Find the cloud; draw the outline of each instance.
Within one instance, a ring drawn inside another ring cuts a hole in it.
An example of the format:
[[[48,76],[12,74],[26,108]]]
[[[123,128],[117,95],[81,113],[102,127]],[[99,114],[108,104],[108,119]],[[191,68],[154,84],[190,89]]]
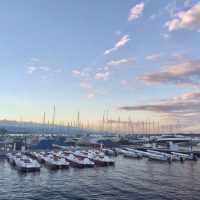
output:
[[[169,39],[170,37],[170,35],[166,33],[164,33],[160,35],[165,39]]]
[[[95,97],[95,93],[88,93],[87,96],[88,99],[93,99]]]
[[[200,112],[200,102],[194,102],[190,103],[186,102],[168,102],[170,103],[154,104],[149,105],[131,106],[124,106],[119,109],[131,111],[148,111],[155,112],[172,113],[178,113],[195,112]]]
[[[29,75],[31,75],[36,72],[44,72],[42,73],[51,72],[49,71],[53,72],[52,68],[49,67],[41,64],[41,61],[37,58],[31,58],[27,64],[26,65],[26,70]],[[45,77],[46,77],[46,75],[44,76],[44,75],[43,73],[43,77]]]
[[[124,35],[124,36],[120,38],[120,40],[116,43],[114,47],[105,51],[104,54],[105,55],[110,54],[110,53],[119,49],[126,45],[130,39],[129,36],[130,35]]]
[[[144,9],[144,5],[145,6],[143,2],[142,2],[138,4],[137,4],[133,7],[131,9],[129,13],[128,20],[129,21],[135,20],[141,16]]]
[[[126,80],[121,80],[120,83],[122,86],[127,86],[129,82]]]
[[[47,71],[45,72],[50,71],[50,68],[45,66],[41,66],[37,68],[42,71]]]
[[[81,82],[80,85],[81,88],[89,90],[92,89],[92,85],[88,82]]]
[[[119,107],[120,110],[131,111],[140,111],[145,112],[143,111],[152,112],[159,114],[161,118],[166,119],[166,118],[171,119],[180,120],[186,124],[182,124],[186,127],[191,127],[196,125],[199,124],[200,116],[200,92],[192,92],[190,93],[186,93],[176,97],[162,101],[159,101],[155,103],[151,104],[146,104],[134,106],[123,106]]]
[[[161,56],[161,55],[162,54],[159,53],[155,54],[149,55],[144,58],[147,60],[154,61],[158,60]]]
[[[166,71],[162,71],[149,74],[139,77],[139,80],[141,80],[147,83],[162,84],[170,83],[173,84],[182,85],[199,86],[200,82],[200,60],[191,60],[183,63],[170,66],[168,68]]]
[[[110,72],[97,72],[95,75],[95,79],[98,80],[107,80],[109,78],[110,74]]]
[[[174,31],[180,29],[191,29],[191,30],[195,29],[200,30],[200,2],[199,2],[194,5],[194,6],[189,9],[185,11],[182,11],[178,12],[174,15],[174,19],[171,20],[166,22],[165,25],[168,29],[170,31]]]
[[[27,73],[30,74],[31,74],[37,70],[37,67],[32,66],[28,66],[27,69]]]
[[[125,59],[115,60],[110,61],[106,64],[109,66],[113,66],[125,64],[130,64],[134,62],[136,60],[133,58],[125,58],[127,59],[123,58]]]
[[[81,75],[81,71],[76,69],[74,70],[72,70],[72,74],[75,76],[80,76]]]
[[[43,72],[47,72],[50,71],[50,68],[45,66],[37,66],[31,65],[33,66],[28,66],[27,68],[27,72],[28,74],[32,74],[37,71]]]

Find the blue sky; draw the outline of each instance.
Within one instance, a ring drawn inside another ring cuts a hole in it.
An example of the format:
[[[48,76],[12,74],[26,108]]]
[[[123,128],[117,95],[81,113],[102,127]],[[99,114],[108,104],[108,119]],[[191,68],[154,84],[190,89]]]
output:
[[[109,110],[109,116],[116,119],[119,115],[126,120],[130,115],[137,120],[158,119],[166,114],[177,120],[180,117],[174,114],[177,110],[168,110],[150,109],[148,105],[160,106],[160,104],[171,105],[174,100],[186,94],[196,95],[199,91],[198,81],[192,81],[198,79],[198,70],[194,73],[178,74],[171,70],[174,66],[176,72],[181,69],[198,67],[200,34],[200,17],[199,0],[172,0],[168,1],[154,0],[139,1],[135,0],[124,1],[120,0],[82,1],[78,0],[70,1],[61,0],[59,1],[41,0],[27,1],[23,0],[15,1],[0,1],[0,52],[1,56],[0,63],[1,82],[0,86],[1,94],[0,102],[1,110],[1,118],[14,119],[18,120],[21,116],[25,120],[41,121],[43,111],[51,119],[53,105],[56,105],[57,114],[56,121],[70,121],[75,119],[79,110],[83,121],[100,119],[105,110]],[[162,71],[167,72],[167,77],[163,77]],[[136,106],[146,106],[141,109]],[[183,114],[189,114],[182,109]],[[191,99],[183,100],[188,103]],[[180,103],[182,99],[175,103]],[[191,111],[190,115],[195,113]]]

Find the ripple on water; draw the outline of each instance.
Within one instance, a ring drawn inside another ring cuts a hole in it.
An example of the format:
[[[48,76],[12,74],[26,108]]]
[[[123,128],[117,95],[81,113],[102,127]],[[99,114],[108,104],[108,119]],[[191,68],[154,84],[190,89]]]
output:
[[[126,199],[135,199],[139,200],[150,199],[158,200],[162,199],[199,200],[200,192],[200,162],[186,162],[182,164],[178,162],[173,162],[172,164],[164,163],[152,162],[145,159],[136,160],[119,157],[116,160],[116,167],[97,167],[93,169],[71,169],[58,171],[53,172],[43,167],[39,173],[20,174],[6,162],[0,162],[0,199],[11,200],[68,200],[98,200],[102,199],[104,200],[117,199],[121,200]]]

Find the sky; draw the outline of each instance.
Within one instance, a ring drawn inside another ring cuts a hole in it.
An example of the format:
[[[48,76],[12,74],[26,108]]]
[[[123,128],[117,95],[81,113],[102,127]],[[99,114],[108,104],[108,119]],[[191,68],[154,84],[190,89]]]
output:
[[[32,121],[40,122],[45,111],[47,119],[51,120],[54,104],[56,108],[56,122],[74,121],[79,111],[82,122],[101,120],[104,113],[108,114],[109,118],[116,119],[120,116],[121,120],[126,120],[130,117],[134,120],[158,120],[164,123],[171,123],[180,122],[187,130],[195,130],[199,129],[200,109],[200,60],[199,56],[200,46],[200,1],[196,0],[109,0],[93,1],[89,0],[81,1],[75,0],[71,1],[61,0],[57,1],[43,0],[24,0],[14,1],[9,0],[0,2],[0,52],[1,56],[0,63],[0,89],[1,93],[0,104],[0,119],[6,119]]]

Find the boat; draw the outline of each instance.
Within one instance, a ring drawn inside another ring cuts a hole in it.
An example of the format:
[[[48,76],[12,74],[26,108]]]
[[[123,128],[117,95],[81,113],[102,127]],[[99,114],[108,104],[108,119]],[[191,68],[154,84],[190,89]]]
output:
[[[124,157],[131,158],[141,158],[141,156],[135,152],[131,151],[128,151],[128,150],[124,152],[123,155]]]
[[[24,155],[20,156],[22,157],[15,157],[14,159],[16,168],[21,172],[33,172],[40,171],[40,165],[37,161],[30,158]]]
[[[158,154],[154,153],[146,152],[146,156],[151,160],[164,161],[172,162],[171,161],[173,160],[171,158],[165,155]]]
[[[140,152],[139,151],[136,151],[133,149],[132,148],[125,148],[125,152],[124,152],[125,154],[124,155],[128,154],[128,155],[132,155],[133,158],[135,157],[135,158],[142,158],[143,157],[143,154]],[[126,151],[128,151],[126,152]],[[127,153],[127,152],[129,152]]]
[[[158,151],[154,150],[147,150],[147,152],[154,154],[162,155],[167,157],[171,159],[172,159],[173,155],[171,155],[171,154]]]
[[[102,149],[102,150],[106,155],[111,156],[116,156],[116,152],[114,150],[110,149],[104,149],[106,148]]]
[[[118,154],[122,154],[126,151],[124,149],[120,148],[115,148],[116,153]]]
[[[105,155],[103,154],[105,153],[94,151],[89,151],[88,154],[88,158],[94,162],[96,164],[94,165],[101,166],[113,166],[115,164],[114,160]]]
[[[60,169],[65,169],[69,168],[69,162],[68,162],[63,158],[53,155],[49,154],[51,155],[46,156],[45,159],[45,165],[51,169],[55,169],[53,170]]]
[[[169,159],[176,161],[176,160],[179,161],[184,161],[185,159],[185,158],[178,156],[174,154],[167,153],[159,151],[153,150],[147,150],[148,152],[158,154],[167,156]]]
[[[35,153],[35,156],[36,158],[39,162],[44,164],[47,156],[48,156],[48,153],[42,152],[38,153]]]
[[[103,152],[95,150],[91,150],[87,151],[76,151],[75,150],[74,155],[81,158],[87,158],[94,162],[96,164],[94,165],[101,166],[111,166],[115,164],[114,160],[105,155]]]
[[[14,154],[16,153],[8,153],[7,156],[8,161],[11,165],[15,166],[16,164],[15,160],[18,158],[21,158],[21,154],[19,153]]]
[[[189,154],[174,152],[172,152],[172,154],[177,156],[181,159],[186,160],[197,160],[197,158],[193,153]]]
[[[70,155],[65,155],[64,159],[65,158],[69,163],[70,161],[70,164],[74,167],[83,168],[87,168],[94,167],[94,165],[95,163],[90,160],[91,159],[85,157],[85,158],[78,157],[72,154],[68,154]]]

